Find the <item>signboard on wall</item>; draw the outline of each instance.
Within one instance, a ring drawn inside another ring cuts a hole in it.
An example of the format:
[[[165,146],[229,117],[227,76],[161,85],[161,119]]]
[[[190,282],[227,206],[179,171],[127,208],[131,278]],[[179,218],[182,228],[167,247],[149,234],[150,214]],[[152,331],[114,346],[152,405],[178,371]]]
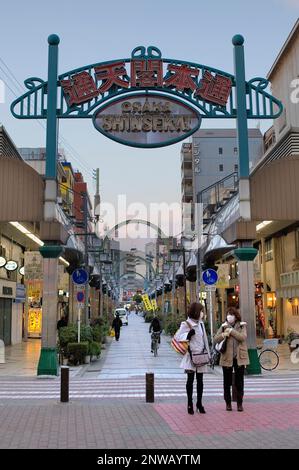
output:
[[[41,255],[38,251],[32,251],[28,252],[25,252],[24,257],[24,264],[26,267],[25,271],[24,276],[25,281],[40,280],[44,279],[43,278],[43,259]]]

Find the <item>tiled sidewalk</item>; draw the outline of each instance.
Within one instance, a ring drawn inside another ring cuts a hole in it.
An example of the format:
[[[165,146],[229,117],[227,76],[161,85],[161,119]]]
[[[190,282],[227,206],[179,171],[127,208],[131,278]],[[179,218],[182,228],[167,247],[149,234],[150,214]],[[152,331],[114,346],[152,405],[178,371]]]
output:
[[[111,401],[106,399],[98,403],[76,402],[65,404],[54,403],[10,404],[0,407],[0,448],[86,448],[109,449],[165,449],[246,448],[299,448],[299,401],[285,400],[251,401],[245,404],[245,413],[226,412],[222,401],[204,403],[208,414],[189,416],[186,412],[185,401],[180,403],[160,403],[154,404],[136,403],[126,400],[115,400]]]

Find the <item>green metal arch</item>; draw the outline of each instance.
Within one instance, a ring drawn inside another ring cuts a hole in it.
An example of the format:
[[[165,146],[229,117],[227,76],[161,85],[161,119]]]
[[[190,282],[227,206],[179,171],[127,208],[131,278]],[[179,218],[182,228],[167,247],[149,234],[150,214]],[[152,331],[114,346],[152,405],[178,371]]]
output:
[[[142,278],[146,281],[147,281],[146,277],[141,274],[137,272],[135,273],[134,271],[134,274]],[[123,273],[119,278],[119,280],[126,276],[127,276],[131,273]]]
[[[144,225],[146,225],[152,228],[157,232],[159,237],[162,238],[166,238],[166,236],[159,226],[156,225],[149,221],[148,221],[141,219],[128,219],[126,220],[121,222],[112,227],[106,235],[108,237],[117,230],[121,227],[127,225],[131,223],[136,223],[136,224],[140,223]]]

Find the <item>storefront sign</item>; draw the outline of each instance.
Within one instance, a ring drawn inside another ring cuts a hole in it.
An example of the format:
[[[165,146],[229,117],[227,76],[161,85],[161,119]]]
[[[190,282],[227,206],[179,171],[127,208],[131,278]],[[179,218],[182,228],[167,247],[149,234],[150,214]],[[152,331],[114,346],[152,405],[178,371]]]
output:
[[[17,283],[16,288],[16,303],[23,303],[25,302],[25,298],[26,294],[25,286],[22,284]]]
[[[41,336],[42,326],[42,309],[40,308],[30,308],[28,312],[28,334],[32,337],[37,337]]]
[[[30,252],[25,252],[24,256],[25,274],[25,281],[38,280],[42,280],[43,278],[43,259],[41,255],[38,251],[32,251]]]
[[[13,260],[9,260],[9,262],[8,260],[4,267],[7,271],[11,271],[11,272],[16,270],[18,268],[18,264],[17,262]]]
[[[151,311],[152,309],[152,305],[150,301],[149,296],[147,294],[143,294],[145,295],[142,295],[143,303],[146,310],[147,311]]]
[[[179,100],[171,97],[167,97],[161,94],[147,93],[145,94],[139,94],[115,100],[103,106],[95,113],[94,122],[96,129],[106,136],[120,143],[136,147],[148,148],[159,147],[169,145],[184,139],[195,132],[200,126],[201,120],[201,116],[195,109]]]

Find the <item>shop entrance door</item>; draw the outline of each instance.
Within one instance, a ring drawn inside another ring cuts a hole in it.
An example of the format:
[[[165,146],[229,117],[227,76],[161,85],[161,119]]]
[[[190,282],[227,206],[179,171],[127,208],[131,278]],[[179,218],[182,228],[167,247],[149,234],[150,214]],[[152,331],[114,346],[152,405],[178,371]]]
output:
[[[11,343],[11,327],[12,305],[12,300],[10,299],[0,298],[0,339],[2,339],[3,340],[5,345],[10,345]]]

